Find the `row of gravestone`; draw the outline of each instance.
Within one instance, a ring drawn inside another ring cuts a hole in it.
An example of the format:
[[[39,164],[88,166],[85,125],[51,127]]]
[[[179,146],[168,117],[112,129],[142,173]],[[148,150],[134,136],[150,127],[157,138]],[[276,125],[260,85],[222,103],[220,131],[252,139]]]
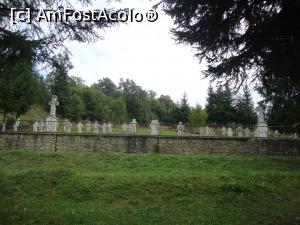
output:
[[[261,137],[267,137],[269,136],[278,137],[279,133],[276,129],[275,133],[268,129],[267,123],[264,120],[264,111],[260,106],[258,109],[258,124],[254,132],[251,132],[249,128],[238,127],[234,130],[230,127],[227,128],[223,127],[218,132],[223,136],[233,137],[235,132],[237,137],[248,137],[252,136]],[[45,122],[35,122],[33,125],[33,132],[57,132],[58,126],[58,120],[56,116],[56,108],[59,104],[57,97],[54,94],[49,102],[50,108],[50,114]],[[113,125],[111,122],[107,123],[99,124],[97,120],[93,123],[87,121],[84,125],[81,121],[77,125],[77,132],[81,134],[84,127],[87,134],[88,133],[94,133],[98,134],[102,128],[102,133],[106,133],[110,134],[113,133],[112,129]],[[136,134],[137,121],[134,119],[129,123],[125,123],[121,125],[123,133],[128,134]],[[199,132],[201,136],[216,136],[216,129],[208,126],[200,128]],[[151,135],[159,135],[159,130],[160,124],[158,120],[152,120],[150,124]],[[63,124],[63,128],[65,133],[71,133],[71,129],[72,125],[70,121],[64,119]],[[184,135],[185,126],[180,122],[177,126],[177,134],[180,136]],[[18,118],[13,126],[13,131],[18,131],[18,127],[20,126],[20,118]],[[2,125],[2,132],[5,132],[6,126],[5,121]],[[295,133],[293,137],[298,137]]]
[[[220,128],[207,126],[199,128],[199,136],[224,136],[231,137],[235,136],[240,137],[253,137],[251,136],[260,137],[279,137],[280,133],[276,129],[274,132],[265,126],[261,127],[257,127],[253,132],[248,128],[237,127],[236,129],[229,127],[228,128],[224,127]],[[97,121],[92,123],[88,121],[84,123],[80,122],[74,127],[77,127],[77,133],[81,133],[85,130],[85,133],[93,133],[97,134],[101,133],[106,134],[113,134],[112,126],[114,125],[110,122],[101,124]],[[41,121],[39,122],[33,122],[32,132],[57,132],[58,125],[58,121]],[[131,122],[121,124],[122,134],[136,134],[137,130],[137,122],[134,118]],[[150,127],[151,135],[159,135],[160,124],[158,120],[152,120],[149,126]],[[63,127],[63,131],[66,133],[71,133],[72,123],[68,120],[64,120],[62,123]],[[179,137],[185,135],[185,126],[180,121],[177,127],[177,133]],[[20,125],[20,119],[16,119],[13,129],[16,133]],[[6,131],[5,130],[5,124],[2,128],[2,132]],[[298,137],[294,133],[293,137]]]

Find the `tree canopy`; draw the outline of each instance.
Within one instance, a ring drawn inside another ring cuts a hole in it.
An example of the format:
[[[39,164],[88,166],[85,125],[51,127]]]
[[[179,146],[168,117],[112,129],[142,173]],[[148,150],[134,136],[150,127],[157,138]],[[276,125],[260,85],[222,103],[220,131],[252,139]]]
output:
[[[163,10],[174,19],[175,27],[171,30],[179,43],[189,44],[197,50],[197,58],[208,61],[208,68],[205,72],[206,76],[223,83],[235,84],[238,88],[249,78],[256,82],[257,88],[271,108],[270,112],[286,111],[280,117],[291,123],[300,121],[300,81],[299,76],[300,66],[299,62],[300,54],[300,2],[293,0],[270,0],[266,1],[248,0],[224,0],[220,1],[202,0],[195,1],[177,0],[162,0]]]
[[[7,34],[13,34],[17,32],[25,37],[27,41],[39,40],[44,45],[40,46],[39,57],[41,61],[46,61],[51,55],[55,55],[55,50],[64,47],[64,41],[68,40],[72,41],[87,42],[92,42],[98,40],[102,37],[99,31],[117,24],[118,23],[105,20],[92,20],[88,22],[72,20],[72,16],[68,21],[64,20],[57,22],[37,21],[36,16],[40,9],[48,9],[62,11],[67,8],[75,10],[75,7],[67,0],[13,0],[15,1],[7,0],[3,0],[0,4],[0,35]],[[22,9],[29,8],[32,14],[32,20],[30,24],[26,23],[16,24],[11,23],[10,18],[11,8]],[[92,1],[88,0],[80,0],[76,1],[83,6],[92,6]]]

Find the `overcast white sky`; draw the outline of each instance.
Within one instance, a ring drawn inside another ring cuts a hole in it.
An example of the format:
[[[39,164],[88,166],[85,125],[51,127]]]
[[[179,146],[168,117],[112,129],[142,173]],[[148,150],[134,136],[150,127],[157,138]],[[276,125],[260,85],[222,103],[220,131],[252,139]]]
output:
[[[153,90],[159,95],[170,95],[175,102],[181,98],[184,92],[188,94],[189,103],[194,107],[197,103],[203,106],[205,105],[209,80],[203,79],[203,75],[201,71],[205,70],[206,66],[199,63],[198,59],[194,56],[195,53],[190,46],[181,45],[177,45],[170,31],[173,25],[172,19],[159,10],[158,11],[159,19],[153,23],[146,21],[139,23],[135,22],[121,25],[102,32],[104,39],[92,44],[70,42],[67,45],[73,54],[72,61],[74,68],[70,71],[70,75],[82,77],[86,82],[89,85],[104,77],[108,77],[117,83],[120,78],[128,78],[133,80],[140,86],[147,90]],[[122,3],[113,2],[107,7],[126,8],[134,8],[138,11],[145,12],[151,8],[155,1],[143,0],[122,0]],[[103,3],[94,3],[93,9],[99,9],[108,6]],[[257,100],[257,96],[253,96]]]

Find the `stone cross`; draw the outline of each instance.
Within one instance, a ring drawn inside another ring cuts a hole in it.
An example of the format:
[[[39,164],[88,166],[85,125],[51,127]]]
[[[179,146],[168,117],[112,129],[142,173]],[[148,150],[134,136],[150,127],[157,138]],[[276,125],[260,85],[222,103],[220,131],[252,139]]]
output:
[[[264,121],[264,109],[260,106],[256,108],[256,109],[258,113],[258,122],[260,122]]]
[[[199,129],[199,135],[201,136],[205,136],[205,131],[204,127],[201,126]]]
[[[211,136],[211,130],[207,125],[205,128],[205,136]]]
[[[94,133],[98,134],[99,132],[99,125],[98,121],[95,121],[93,127],[94,125]]]
[[[13,126],[13,130],[16,132],[17,131],[20,124],[20,118],[16,118],[18,119],[16,120],[14,125]]]
[[[227,131],[227,135],[228,137],[232,137],[233,135],[233,131],[231,127],[229,127]]]
[[[33,132],[38,132],[38,122],[34,122],[33,127]]]
[[[274,137],[279,137],[279,135],[280,135],[278,130],[275,130],[275,132],[273,134]]]
[[[222,134],[222,136],[226,136],[226,128],[223,126],[221,130]]]
[[[236,128],[237,136],[238,137],[243,137],[243,130],[241,126],[240,126]]]
[[[184,135],[184,131],[185,127],[182,123],[183,122],[179,122],[179,125],[178,123],[177,128],[178,136],[180,136]]]
[[[77,127],[78,133],[82,133],[82,129],[83,125],[82,122],[79,122],[77,125]]]
[[[130,134],[135,134],[136,133],[136,129],[137,123],[136,119],[131,119],[133,120],[129,123],[128,128]]]
[[[158,120],[152,120],[150,125],[151,131],[151,135],[158,135],[159,131],[159,125],[160,125]]]
[[[89,133],[91,132],[91,123],[92,122],[88,121],[86,123],[86,132]]]
[[[102,133],[106,134],[107,132],[107,125],[108,124],[104,123],[102,125]]]
[[[7,123],[3,122],[1,130],[3,132],[5,132],[6,124]]]
[[[54,116],[55,118],[56,114],[56,106],[60,105],[59,104],[58,100],[57,102],[57,97],[56,95],[52,95],[52,97],[51,102],[50,100],[48,104],[51,106],[50,111],[50,116]]]
[[[44,126],[45,126],[43,121],[42,121],[38,123],[38,131],[40,132],[44,132]]]
[[[122,124],[122,129],[123,133],[128,134],[128,125],[125,123]]]
[[[66,133],[70,133],[71,131],[71,124],[69,120],[65,119],[63,123],[64,131]]]
[[[112,134],[112,126],[113,126],[111,122],[110,121],[107,125],[107,133]]]
[[[244,129],[244,136],[246,137],[250,137],[251,133],[250,129],[248,127]]]

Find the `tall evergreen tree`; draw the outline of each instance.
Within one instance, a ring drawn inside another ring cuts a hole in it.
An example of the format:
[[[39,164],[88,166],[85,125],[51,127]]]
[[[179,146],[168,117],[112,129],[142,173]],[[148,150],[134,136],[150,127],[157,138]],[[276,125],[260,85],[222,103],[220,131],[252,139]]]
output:
[[[175,111],[176,115],[177,122],[181,122],[186,123],[189,121],[190,107],[188,101],[188,99],[186,93],[184,93],[182,98],[181,99],[179,103],[177,103]]]
[[[226,124],[231,122],[235,122],[236,116],[236,115],[233,103],[233,99],[232,94],[229,87],[226,85],[225,87],[219,88],[215,91],[213,90],[211,86],[209,87],[208,91],[208,95],[206,107],[206,110],[208,114],[207,122],[211,123],[222,124]]]
[[[24,113],[33,105],[39,101],[40,96],[44,95],[39,76],[35,71],[34,67],[36,56],[39,46],[39,42],[35,41],[30,42],[26,41],[26,37],[24,35],[17,33],[7,33],[0,36],[0,110],[3,114],[5,120],[7,113],[15,113],[17,117]]]
[[[300,81],[299,77],[300,65],[299,61],[300,55],[300,2],[296,0],[270,0],[266,1],[248,0],[213,1],[209,0],[190,1],[182,0],[162,0],[164,11],[174,19],[175,27],[171,30],[179,43],[189,44],[197,49],[197,57],[201,60],[206,60],[209,64],[206,75],[214,80],[226,82],[239,86],[249,78],[256,81],[260,92],[271,107],[269,111],[269,119],[274,124],[279,123],[288,124],[300,122]]]
[[[53,95],[57,95],[60,103],[60,105],[57,109],[57,113],[64,118],[69,118],[70,114],[71,97],[70,92],[69,80],[68,71],[73,68],[68,55],[67,53],[62,53],[64,54],[58,54],[58,56],[52,61],[53,72],[49,75],[50,83],[51,94]]]
[[[251,97],[251,93],[249,88],[247,84],[246,84],[243,89],[243,95],[238,97],[236,101],[236,106],[235,104],[236,112],[236,122],[246,125],[255,125],[257,122],[257,115],[255,111],[253,102]]]

